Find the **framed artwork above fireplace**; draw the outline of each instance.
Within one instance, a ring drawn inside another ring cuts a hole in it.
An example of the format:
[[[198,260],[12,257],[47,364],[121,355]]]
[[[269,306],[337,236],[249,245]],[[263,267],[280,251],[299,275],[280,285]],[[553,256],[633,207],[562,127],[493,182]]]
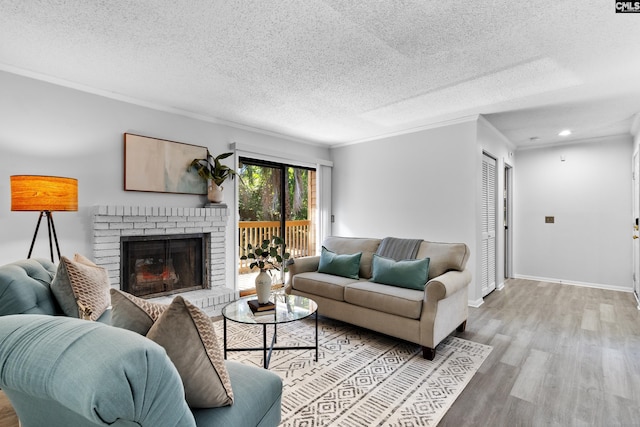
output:
[[[208,148],[189,144],[125,133],[124,138],[124,189],[128,191],[139,191],[196,194],[207,194],[206,182],[199,177],[196,171],[189,167],[194,158],[206,158]]]

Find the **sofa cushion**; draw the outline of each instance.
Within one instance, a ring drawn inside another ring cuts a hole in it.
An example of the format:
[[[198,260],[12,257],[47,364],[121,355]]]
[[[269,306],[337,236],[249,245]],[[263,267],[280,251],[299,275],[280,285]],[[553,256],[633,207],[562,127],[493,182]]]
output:
[[[135,296],[125,292],[112,288],[110,291],[112,308],[111,319],[111,325],[133,331],[142,335],[146,335],[151,327],[154,323],[166,309],[169,305],[165,304],[155,303]]]
[[[372,279],[370,280],[378,283],[418,290],[423,290],[428,279],[429,266],[430,258],[411,260],[402,260],[398,261],[377,255],[373,255]]]
[[[225,361],[234,392],[234,404],[213,410],[201,409],[193,409],[193,413],[197,426],[279,426],[281,415],[282,380],[278,375],[268,370],[232,361]]]
[[[149,330],[147,337],[164,347],[169,357],[174,364],[183,381],[185,392],[185,398],[190,407],[199,408],[219,407],[232,404],[234,398],[228,373],[224,361],[224,356],[217,339],[211,319],[201,310],[180,296],[176,296],[169,306]]]
[[[338,254],[351,254],[359,252],[362,252],[362,256],[360,262],[359,278],[371,279],[372,259],[373,255],[377,250],[381,240],[373,238],[366,238],[346,237],[330,236],[324,240],[323,245],[328,249]]]
[[[50,284],[55,274],[56,268],[54,264],[48,260],[31,258],[17,261],[0,267],[0,315],[21,314],[40,314],[55,315],[62,313],[50,289]]]
[[[345,289],[344,296],[345,302],[355,305],[412,319],[419,319],[422,311],[423,302],[425,294],[423,291],[386,285],[373,282],[359,282],[348,285]]]
[[[62,255],[55,277],[51,285],[51,290],[65,314],[70,317],[79,318],[79,305],[86,307],[90,310],[90,319],[95,321],[105,312],[110,305],[110,283],[106,269],[98,266],[83,256],[76,254],[73,261]]]
[[[470,254],[469,249],[465,243],[446,243],[423,241],[415,258],[430,258],[429,275],[429,279],[440,276],[450,270],[459,271],[463,271]]]
[[[323,246],[322,249],[318,268],[318,272],[322,273],[331,274],[353,279],[358,279],[359,268],[362,252],[358,252],[353,254],[337,254],[329,250]]]
[[[339,301],[344,301],[344,291],[345,287],[358,281],[352,279],[323,273],[313,272],[306,272],[295,275],[292,280],[292,287],[298,291],[321,296]]]

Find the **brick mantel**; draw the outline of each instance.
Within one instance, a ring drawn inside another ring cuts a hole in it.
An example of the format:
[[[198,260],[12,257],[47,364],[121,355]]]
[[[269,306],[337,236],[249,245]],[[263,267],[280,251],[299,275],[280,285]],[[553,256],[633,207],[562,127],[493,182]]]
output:
[[[204,233],[210,234],[208,252],[209,286],[214,297],[213,305],[218,305],[234,299],[233,290],[226,288],[226,229],[229,217],[229,211],[226,205],[198,208],[170,207],[146,207],[115,205],[93,206],[93,248],[94,262],[107,270],[112,286],[121,289],[120,264],[121,236],[138,236]]]

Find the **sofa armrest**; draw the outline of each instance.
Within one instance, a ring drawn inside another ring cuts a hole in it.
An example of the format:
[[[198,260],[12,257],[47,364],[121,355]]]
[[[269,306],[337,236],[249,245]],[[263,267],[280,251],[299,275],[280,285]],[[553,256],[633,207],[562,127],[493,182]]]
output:
[[[289,274],[289,283],[291,283],[292,278],[297,274],[307,272],[317,271],[319,266],[320,256],[309,256],[293,259],[292,259],[288,266]]]
[[[430,280],[425,287],[425,295],[427,301],[437,301],[446,298],[467,287],[471,280],[471,273],[466,269],[462,271],[449,271]]]
[[[195,420],[185,401],[182,382],[177,371],[162,348],[150,340],[131,331],[84,320],[56,316],[23,314],[0,317],[0,386],[11,401],[23,425],[74,426],[92,425],[195,426]]]

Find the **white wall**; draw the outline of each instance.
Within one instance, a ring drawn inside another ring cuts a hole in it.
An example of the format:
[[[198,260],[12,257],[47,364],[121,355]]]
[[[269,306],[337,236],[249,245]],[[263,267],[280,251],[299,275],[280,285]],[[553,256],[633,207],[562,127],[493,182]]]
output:
[[[333,235],[422,238],[429,240],[466,242],[472,250],[469,267],[474,274],[469,297],[472,302],[482,298],[476,285],[481,154],[484,149],[499,160],[499,190],[503,184],[502,168],[509,155],[508,141],[481,119],[370,142],[329,149],[147,108],[0,71],[0,243],[0,264],[26,257],[38,214],[10,211],[9,175],[21,174],[61,175],[79,179],[79,211],[54,213],[62,254],[91,253],[90,206],[114,204],[197,207],[207,202],[204,196],[123,191],[123,132],[129,132],[208,147],[214,153],[228,151],[232,142],[269,148],[293,157],[333,160]],[[631,249],[629,225],[631,214],[631,136],[552,148],[518,151],[515,169],[515,221],[514,270],[517,275],[627,289],[631,288]],[[49,258],[45,230],[41,228],[34,256]],[[234,191],[226,191],[225,198],[230,207],[235,206]],[[556,224],[550,226],[543,223],[544,215],[556,215]],[[227,241],[235,242],[235,228],[230,226]],[[228,262],[233,263],[233,251],[229,249]],[[566,155],[566,162],[560,163],[559,155]]]
[[[634,116],[634,118],[631,131],[634,137],[634,141],[633,143],[634,149],[634,153],[640,149],[640,113],[639,113]]]
[[[201,207],[206,202],[206,196],[177,194],[133,192],[123,190],[123,133],[127,132],[208,147],[213,154],[230,151],[229,145],[234,142],[271,148],[294,157],[330,159],[328,148],[295,142],[284,139],[139,106],[0,71],[0,184],[0,264],[26,257],[37,220],[37,212],[10,212],[10,175],[27,174],[56,175],[77,178],[79,182],[79,212],[54,212],[56,228],[62,254],[71,255],[75,252],[92,255],[90,206],[110,204],[142,206]],[[48,241],[45,228],[41,227],[33,256],[49,258]],[[234,191],[225,191],[225,201],[232,209],[235,205]],[[235,243],[236,227],[229,227],[227,242]],[[233,247],[228,249],[228,265],[233,265]],[[233,283],[233,269],[228,269],[228,282]],[[231,165],[236,160],[231,156],[227,164]]]
[[[554,147],[518,151],[515,178],[515,253],[514,268],[517,277],[525,277],[616,289],[630,290],[632,286],[632,222],[631,177],[632,140],[629,135],[585,141]],[[555,224],[545,224],[545,216],[555,216]]]
[[[332,182],[333,194],[332,203],[335,220],[332,231],[334,235],[384,238],[388,236],[448,242],[465,242],[472,250],[468,266],[473,273],[476,269],[476,221],[477,183],[479,168],[477,164],[476,121],[472,120],[467,122],[369,142],[331,149],[334,164]],[[470,301],[479,297],[474,277],[469,294]]]

